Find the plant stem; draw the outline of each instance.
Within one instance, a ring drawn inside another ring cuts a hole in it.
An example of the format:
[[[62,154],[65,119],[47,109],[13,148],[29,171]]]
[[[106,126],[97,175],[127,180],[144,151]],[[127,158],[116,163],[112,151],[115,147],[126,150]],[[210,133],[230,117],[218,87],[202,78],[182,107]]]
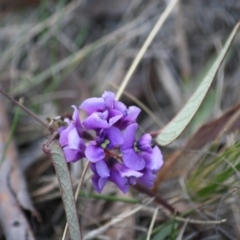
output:
[[[45,127],[50,130],[51,133],[55,131],[54,129],[41,119],[34,113],[26,107],[24,106],[14,99],[7,93],[0,88],[0,93],[1,93],[12,102],[23,110],[29,115],[32,117],[39,123]]]

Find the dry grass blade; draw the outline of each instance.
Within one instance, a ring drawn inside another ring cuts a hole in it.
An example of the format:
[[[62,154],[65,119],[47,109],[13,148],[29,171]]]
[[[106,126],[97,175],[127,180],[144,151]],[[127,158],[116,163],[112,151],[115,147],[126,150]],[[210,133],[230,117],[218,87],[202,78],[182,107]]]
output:
[[[125,76],[119,89],[116,95],[116,99],[118,100],[126,87],[132,75],[136,69],[140,61],[156,35],[174,8],[178,0],[172,0],[167,7],[163,13],[162,13],[157,22],[150,33],[147,38],[137,55]]]
[[[124,95],[126,96],[134,102],[144,111],[151,117],[153,121],[155,121],[158,126],[161,127],[163,126],[163,124],[155,114],[143,103],[138,99],[131,94],[126,91],[124,91],[123,94]],[[119,89],[114,83],[110,83],[110,85],[114,87],[115,89]]]
[[[182,227],[176,239],[177,240],[182,240],[183,239],[183,235],[187,226],[188,222],[189,219],[185,219],[187,220],[185,221],[183,226]]]
[[[156,61],[154,65],[158,76],[158,78],[162,85],[165,91],[168,95],[171,102],[176,112],[181,108],[182,104],[181,105],[182,102],[181,93],[179,88],[172,74],[165,61],[163,60],[159,61]]]
[[[132,28],[141,22],[144,18],[140,15],[139,17],[130,22],[118,29],[98,40],[86,46],[82,49],[81,49],[76,53],[73,54],[69,56],[57,63],[35,77],[26,81],[25,79],[19,82],[17,87],[11,90],[10,93],[12,95],[21,94],[42,83],[48,78],[66,68],[69,67],[72,69],[80,62],[89,54],[95,50],[96,50],[102,47],[115,41],[119,40],[119,36]]]
[[[113,219],[107,223],[105,224],[101,227],[90,232],[85,235],[83,239],[85,240],[94,238],[99,235],[103,233],[110,227],[122,221],[126,218],[132,215],[141,210],[145,206],[139,206],[130,211],[128,210],[117,216]],[[144,205],[146,205],[153,201],[155,199],[151,199]]]
[[[188,80],[191,75],[191,64],[189,54],[189,49],[188,49],[185,25],[183,17],[182,4],[184,3],[181,1],[180,0],[176,7],[175,15],[176,25],[176,34],[178,51],[179,59],[180,59],[179,64],[180,62],[181,75],[183,79],[184,80]]]
[[[214,220],[210,221],[212,220],[207,221],[192,219],[189,218],[187,219],[181,217],[175,216],[177,217],[173,217],[178,221],[185,222],[187,221],[189,223],[203,225],[214,225],[221,224],[227,221],[226,219],[218,220]]]
[[[158,212],[159,208],[156,208],[153,215],[152,220],[150,224],[150,225],[147,236],[146,240],[150,240],[152,232],[153,227],[156,220],[156,219]]]
[[[69,4],[59,11],[58,11],[48,18],[42,22],[39,23],[31,28],[27,33],[23,34],[21,38],[16,41],[18,42],[15,43],[5,51],[2,55],[0,59],[0,68],[4,67],[4,66],[18,50],[19,49],[32,37],[45,29],[45,28],[50,27],[55,25],[55,23],[65,16],[69,14],[81,4],[82,0],[76,0],[74,1],[69,3]]]

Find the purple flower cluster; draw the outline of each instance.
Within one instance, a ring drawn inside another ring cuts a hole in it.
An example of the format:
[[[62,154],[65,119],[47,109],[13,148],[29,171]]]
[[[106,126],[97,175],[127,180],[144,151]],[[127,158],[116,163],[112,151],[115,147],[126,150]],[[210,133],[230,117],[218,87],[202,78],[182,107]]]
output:
[[[137,107],[131,105],[128,109],[122,102],[115,100],[115,93],[105,91],[101,98],[90,98],[84,101],[80,106],[88,115],[81,124],[79,114],[79,110],[73,105],[74,111],[71,119],[65,118],[65,126],[59,128],[59,142],[64,151],[65,157],[67,162],[74,162],[86,157],[91,163],[91,169],[94,174],[92,178],[93,185],[96,191],[100,193],[104,187],[107,181],[114,182],[125,194],[128,190],[130,185],[134,185],[138,182],[148,187],[152,186],[156,177],[156,173],[161,167],[163,163],[162,154],[157,146],[151,147],[152,138],[150,134],[145,134],[137,141],[135,136],[138,128],[136,120],[141,110]],[[89,136],[91,140],[88,142]]]

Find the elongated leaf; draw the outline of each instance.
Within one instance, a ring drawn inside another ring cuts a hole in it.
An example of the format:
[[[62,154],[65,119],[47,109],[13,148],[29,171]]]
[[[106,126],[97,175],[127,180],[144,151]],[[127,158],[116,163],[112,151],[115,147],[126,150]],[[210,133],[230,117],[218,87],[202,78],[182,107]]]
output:
[[[178,115],[163,128],[160,133],[156,138],[157,144],[164,146],[170,143],[176,139],[184,130],[191,120],[197,111],[200,106],[210,87],[216,75],[219,68],[225,57],[234,38],[239,28],[240,24],[239,22],[233,30],[216,60],[204,78],[202,82],[190,99],[188,101],[184,107],[178,114]]]
[[[78,219],[76,207],[74,197],[72,186],[72,183],[69,172],[62,150],[59,145],[54,145],[51,150],[51,155],[55,169],[58,179],[59,183],[59,187],[61,192],[61,196],[63,201],[66,214],[67,221],[68,223],[70,236],[71,240],[80,240],[81,238],[81,234],[80,227]]]

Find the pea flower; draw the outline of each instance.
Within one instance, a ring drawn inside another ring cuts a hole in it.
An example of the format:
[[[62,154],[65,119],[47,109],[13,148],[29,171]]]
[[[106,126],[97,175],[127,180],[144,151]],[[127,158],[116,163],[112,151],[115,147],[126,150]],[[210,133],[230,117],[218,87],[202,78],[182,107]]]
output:
[[[144,159],[146,164],[144,169],[140,171],[143,175],[139,178],[138,177],[138,182],[144,185],[149,188],[150,188],[153,186],[156,176],[158,170],[162,167],[163,163],[163,157],[158,147],[156,145],[152,150],[152,152],[151,153],[147,152],[143,152],[142,155],[143,159]]]
[[[111,127],[107,129],[102,129],[96,137],[96,141],[91,141],[89,145],[86,148],[85,154],[89,161],[93,162],[97,162],[105,158],[105,149],[107,150],[111,150],[118,146],[122,144],[124,140],[121,132],[118,128],[114,127]]]
[[[102,98],[90,98],[84,101],[80,106],[80,108],[86,111],[88,115],[88,116],[83,122],[83,124],[87,130],[94,130],[105,129],[110,127],[120,119],[123,115],[121,112],[113,108],[114,98],[114,94],[110,92],[105,92],[102,96]]]
[[[152,138],[150,134],[145,134],[138,140],[136,140],[136,134],[138,127],[136,121],[141,110],[135,106],[126,107],[122,102],[115,100],[115,94],[106,90],[100,98],[94,97],[85,100],[79,107],[88,113],[82,124],[79,117],[79,110],[73,105],[74,111],[72,117],[64,119],[66,126],[59,128],[59,142],[64,151],[65,157],[67,162],[74,162],[85,157],[91,162],[91,169],[93,173],[92,181],[94,189],[100,193],[108,181],[115,183],[119,189],[125,193],[129,190],[129,186],[138,183],[142,184],[148,187],[152,187],[158,171],[163,164],[163,158],[160,149],[156,146],[152,148]]]
[[[123,155],[124,156],[122,156],[124,164],[129,168],[133,169],[134,170],[143,170],[146,165],[146,159],[149,160],[150,156],[151,155],[147,155],[144,153],[152,153],[151,141],[152,141],[150,134],[145,134],[137,141],[135,140],[135,136],[138,126],[135,122],[127,127],[124,133],[124,142],[121,146],[121,151]]]
[[[137,178],[141,177],[144,174],[128,168],[123,164],[119,163],[114,157],[109,157],[107,162],[104,160],[100,161],[95,164],[93,163],[91,164],[91,168],[94,173],[93,177],[92,178],[93,185],[95,190],[100,193],[108,180],[116,184],[119,188],[124,193],[128,192],[129,188],[129,185],[135,185],[137,181]]]
[[[81,159],[86,156],[85,155],[85,148],[86,148],[84,140],[82,137],[83,130],[82,127],[79,116],[79,112],[76,106],[71,106],[74,108],[74,112],[72,116],[72,121],[68,118],[64,119],[65,122],[67,126],[64,126],[58,129],[59,135],[60,135],[59,140],[60,145],[63,149],[64,154],[67,162],[74,162]]]

